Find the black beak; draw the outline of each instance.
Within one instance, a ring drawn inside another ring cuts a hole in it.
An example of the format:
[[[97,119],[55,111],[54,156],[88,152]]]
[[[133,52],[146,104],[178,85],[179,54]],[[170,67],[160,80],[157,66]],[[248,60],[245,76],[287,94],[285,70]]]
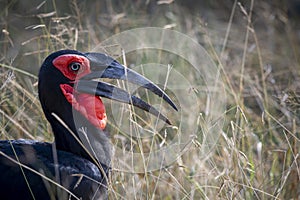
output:
[[[157,110],[152,106],[145,102],[141,99],[135,96],[130,94],[126,91],[122,89],[116,87],[108,83],[102,82],[93,81],[93,79],[105,78],[125,80],[145,88],[151,91],[163,99],[177,111],[177,107],[167,94],[160,88],[145,77],[130,69],[125,67],[112,58],[104,54],[96,53],[85,53],[86,57],[90,60],[91,73],[83,77],[77,82],[76,89],[77,91],[95,95],[107,98],[121,102],[133,105],[156,116],[167,123],[171,124],[169,120]]]

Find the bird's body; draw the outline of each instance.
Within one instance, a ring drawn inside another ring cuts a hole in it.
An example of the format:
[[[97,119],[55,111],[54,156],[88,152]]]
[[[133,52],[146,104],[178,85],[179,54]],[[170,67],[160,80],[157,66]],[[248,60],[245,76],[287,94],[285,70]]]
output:
[[[13,160],[11,160],[6,157],[0,157],[0,172],[1,170],[0,183],[1,199],[41,199],[38,197],[43,197],[43,200],[52,199],[75,199],[73,195],[82,199],[105,199],[107,196],[105,185],[106,185],[106,179],[101,173],[99,169],[93,162],[69,152],[59,150],[53,151],[55,149],[51,143],[40,142],[29,140],[14,140],[10,141],[0,141],[0,151]],[[107,171],[106,166],[102,165],[103,169]],[[19,162],[24,165],[21,166],[15,162]],[[14,156],[17,151],[18,157]],[[71,195],[68,191],[72,191]]]
[[[46,117],[51,125],[55,140],[53,144],[28,140],[8,140],[0,141],[0,199],[64,199],[107,199],[108,172],[111,164],[111,147],[108,134],[105,129],[107,119],[104,105],[100,97],[107,98],[136,106],[155,115],[166,122],[170,123],[168,119],[147,103],[123,90],[107,83],[93,80],[97,78],[106,78],[126,80],[152,91],[166,101],[176,110],[175,105],[163,91],[146,78],[123,66],[107,55],[96,53],[83,53],[73,50],[63,50],[50,54],[43,63],[39,74],[39,98]]]

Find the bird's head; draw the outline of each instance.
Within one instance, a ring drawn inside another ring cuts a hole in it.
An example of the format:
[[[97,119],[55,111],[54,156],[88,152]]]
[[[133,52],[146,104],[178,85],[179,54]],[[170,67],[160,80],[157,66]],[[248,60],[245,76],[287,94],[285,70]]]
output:
[[[87,120],[95,126],[103,130],[107,122],[105,107],[100,97],[104,97],[138,107],[158,117],[170,125],[169,120],[162,114],[152,106],[135,96],[130,94],[126,91],[110,84],[99,80],[102,78],[127,80],[127,81],[145,88],[151,91],[162,98],[176,110],[176,106],[166,93],[148,79],[132,70],[125,67],[112,58],[104,54],[98,53],[83,53],[73,50],[62,50],[51,54],[46,58],[40,70],[39,77],[39,95],[42,106],[48,118],[47,114],[54,112],[64,119],[65,109],[70,109],[71,107],[82,114]],[[65,108],[67,103],[69,108]]]

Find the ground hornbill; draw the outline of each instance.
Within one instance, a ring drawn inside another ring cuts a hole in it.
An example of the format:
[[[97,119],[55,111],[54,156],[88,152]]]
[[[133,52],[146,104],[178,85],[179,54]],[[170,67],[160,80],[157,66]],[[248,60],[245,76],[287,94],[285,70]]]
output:
[[[100,81],[100,78],[119,79],[126,80],[149,90],[161,97],[175,109],[175,105],[166,93],[149,80],[137,73],[123,66],[107,55],[98,53],[83,53],[73,50],[63,50],[53,53],[46,58],[39,72],[39,98],[46,117],[51,124],[55,139],[55,143],[47,143],[21,139],[0,141],[0,199],[35,199],[39,200],[54,199],[107,199],[107,177],[110,168],[111,154],[111,146],[107,134],[104,130],[106,125],[107,119],[105,108],[100,97],[104,97],[121,102],[131,104],[157,116],[166,123],[170,123],[168,119],[153,107],[139,98],[125,91],[106,82]]]

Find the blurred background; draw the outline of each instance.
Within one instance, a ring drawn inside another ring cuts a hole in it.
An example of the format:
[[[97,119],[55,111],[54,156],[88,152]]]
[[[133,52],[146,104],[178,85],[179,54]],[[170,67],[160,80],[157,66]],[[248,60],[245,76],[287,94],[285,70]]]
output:
[[[240,1],[236,3],[232,0],[219,1],[165,0],[158,1],[152,0],[143,1],[139,0],[127,0],[122,2],[116,0],[108,1],[44,1],[38,0],[20,1],[16,0],[10,1],[0,0],[1,10],[1,61],[9,63],[14,62],[15,66],[21,67],[32,72],[36,72],[42,60],[36,59],[39,55],[41,59],[50,52],[62,48],[75,48],[81,50],[91,49],[105,39],[112,35],[132,28],[152,26],[170,28],[186,34],[196,39],[201,43],[205,43],[202,35],[207,34],[216,50],[221,51],[231,14],[233,13],[228,41],[226,47],[226,54],[242,53],[247,27],[247,16],[250,12],[251,1]],[[291,56],[297,57],[297,45],[299,41],[299,30],[300,4],[299,0],[275,1],[254,1],[251,15],[251,28],[254,28],[263,53],[267,54],[264,58],[268,63],[277,58],[276,62],[282,68],[295,69],[287,62]],[[249,40],[254,40],[250,33]],[[253,44],[249,41],[249,48]]]
[[[300,110],[300,82],[299,78],[300,66],[300,0],[267,0],[263,1],[247,0],[238,1],[230,0],[197,0],[126,0],[122,1],[112,0],[95,1],[89,0],[44,1],[38,0],[0,0],[0,72],[1,88],[0,117],[1,138],[25,138],[52,141],[51,129],[43,116],[37,97],[37,74],[43,59],[51,52],[66,48],[89,51],[111,36],[126,30],[142,27],[157,27],[179,31],[191,37],[203,46],[220,69],[228,97],[224,116],[225,123],[216,148],[204,161],[199,156],[200,147],[196,140],[188,152],[189,156],[184,155],[168,168],[146,174],[132,174],[116,172],[112,175],[111,199],[142,199],[300,199],[300,160],[299,156],[300,148],[299,118]]]

